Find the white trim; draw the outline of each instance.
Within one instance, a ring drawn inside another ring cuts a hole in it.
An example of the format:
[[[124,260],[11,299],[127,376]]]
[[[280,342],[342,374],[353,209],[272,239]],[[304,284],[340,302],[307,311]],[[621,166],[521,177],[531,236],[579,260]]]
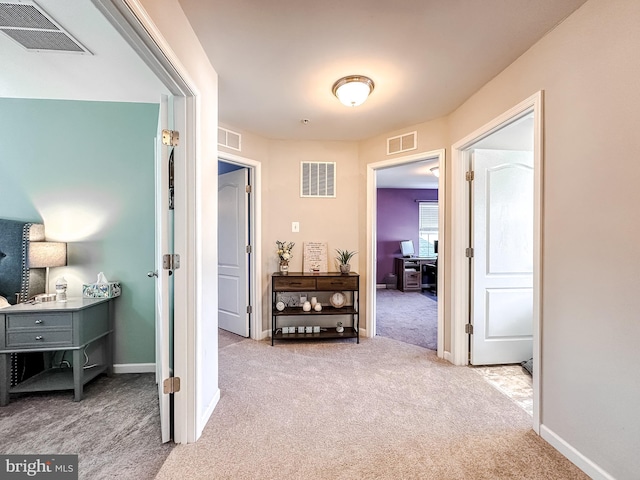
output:
[[[446,183],[447,171],[445,149],[440,149],[367,164],[367,173],[366,252],[367,270],[368,274],[366,280],[366,318],[365,325],[366,336],[374,337],[376,333],[376,301],[376,230],[377,221],[376,170],[384,168],[406,164],[429,159],[437,159],[440,167],[440,176],[438,180],[439,228],[440,233],[439,250],[439,265],[437,281],[438,297],[437,354],[441,359],[444,355],[444,307],[448,294],[447,285],[445,281],[446,249],[445,215]]]
[[[114,364],[113,367],[114,374],[124,374],[147,373],[156,373],[156,363],[133,363],[131,364]]]
[[[449,361],[447,362],[453,363],[452,361],[452,357],[450,351],[445,351],[443,356],[444,360]]]
[[[591,478],[595,480],[615,480],[614,476],[610,474],[597,464],[584,455],[545,425],[541,425],[540,430],[541,437],[568,459]]]
[[[469,227],[468,191],[465,173],[468,162],[468,150],[477,142],[490,135],[528,112],[534,112],[534,231],[533,248],[534,252],[533,267],[533,355],[535,366],[533,374],[533,430],[539,434],[541,419],[541,382],[542,370],[541,366],[542,266],[543,186],[543,92],[539,91],[454,144],[452,148],[451,182],[452,188],[452,226],[451,283],[452,300],[451,305],[451,353],[454,365],[467,365],[469,352],[468,337],[464,329],[469,317],[469,270],[465,250],[468,245]]]
[[[261,298],[262,258],[262,164],[257,161],[230,153],[219,151],[218,156],[220,160],[249,168],[252,190],[253,195],[250,196],[250,204],[252,228],[250,228],[250,241],[253,251],[253,259],[250,263],[250,301],[253,308],[253,312],[250,324],[251,338],[255,340],[261,340],[266,337],[262,328],[262,307],[263,303]]]
[[[199,281],[201,254],[198,248],[201,237],[201,225],[196,221],[200,212],[197,200],[201,192],[196,181],[196,172],[201,161],[196,139],[199,132],[200,94],[184,67],[139,0],[93,0],[93,2],[164,84],[174,96],[174,128],[181,133],[181,148],[177,149],[175,185],[180,198],[176,198],[175,221],[175,252],[181,254],[181,268],[176,270],[174,289],[174,375],[182,377],[184,388],[174,395],[174,443],[189,443],[197,440],[208,417],[196,418],[198,410],[196,390],[197,339],[198,319],[202,312],[201,304],[202,294]],[[203,411],[210,412],[216,403],[215,397]],[[217,295],[217,291],[206,295]],[[195,189],[186,186],[195,185]]]

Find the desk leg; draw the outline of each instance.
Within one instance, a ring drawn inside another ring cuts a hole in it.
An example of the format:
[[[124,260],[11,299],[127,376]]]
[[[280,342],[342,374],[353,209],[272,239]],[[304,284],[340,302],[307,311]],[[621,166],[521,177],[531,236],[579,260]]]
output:
[[[73,352],[73,368],[74,390],[74,401],[78,402],[82,400],[83,394],[83,370],[84,358],[82,354],[82,349],[74,349]]]
[[[115,308],[114,301],[112,298],[108,303],[108,313],[109,323],[108,327],[109,331],[108,335],[105,338],[105,346],[106,352],[105,351],[106,358],[105,360],[107,367],[106,373],[108,377],[113,375],[113,351],[114,337],[113,339],[114,331],[114,320],[115,314],[114,310]]]
[[[0,354],[0,406],[7,406],[9,403],[9,395],[10,383],[11,381],[10,376],[11,354]]]

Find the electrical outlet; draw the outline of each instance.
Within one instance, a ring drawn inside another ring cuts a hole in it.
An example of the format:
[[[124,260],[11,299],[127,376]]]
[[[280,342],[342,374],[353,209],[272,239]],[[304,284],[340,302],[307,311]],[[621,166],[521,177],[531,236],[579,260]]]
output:
[[[300,229],[300,227],[299,222],[295,221],[293,222],[292,223],[292,232],[295,233],[299,233]]]

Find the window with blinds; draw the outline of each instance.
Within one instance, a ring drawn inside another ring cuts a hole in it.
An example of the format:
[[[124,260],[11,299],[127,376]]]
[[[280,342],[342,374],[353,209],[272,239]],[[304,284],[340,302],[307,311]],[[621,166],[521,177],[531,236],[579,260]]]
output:
[[[438,237],[438,222],[439,210],[437,202],[419,202],[419,256],[422,258],[435,258],[437,253],[436,248]]]

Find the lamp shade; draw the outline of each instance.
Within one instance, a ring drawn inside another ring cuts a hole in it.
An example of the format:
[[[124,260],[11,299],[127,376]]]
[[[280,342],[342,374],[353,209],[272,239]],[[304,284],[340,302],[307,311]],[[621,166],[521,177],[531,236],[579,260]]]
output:
[[[364,103],[374,88],[374,84],[372,80],[365,76],[354,75],[350,76],[344,77],[334,83],[332,90],[333,94],[345,105],[354,107]]]
[[[43,268],[65,266],[67,262],[67,244],[62,242],[30,242],[29,247],[28,264],[29,268]]]

